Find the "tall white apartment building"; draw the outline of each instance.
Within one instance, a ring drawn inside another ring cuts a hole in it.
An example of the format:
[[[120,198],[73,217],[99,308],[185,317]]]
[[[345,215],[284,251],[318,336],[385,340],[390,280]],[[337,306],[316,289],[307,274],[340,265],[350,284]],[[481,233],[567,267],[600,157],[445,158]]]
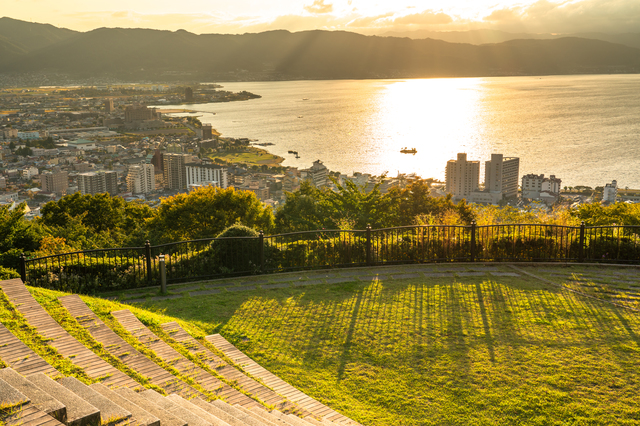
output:
[[[480,161],[467,161],[467,153],[457,153],[457,160],[448,160],[445,173],[446,192],[453,194],[453,199],[460,199],[468,197],[471,193],[478,190],[480,169]]]
[[[128,191],[137,194],[145,194],[155,190],[155,169],[153,164],[140,163],[142,164],[130,166],[128,171],[127,180],[127,187]]]
[[[603,201],[611,203],[615,203],[617,195],[618,190],[617,181],[613,179],[612,183],[607,183],[604,188],[603,193]]]
[[[187,186],[212,184],[224,189],[228,187],[228,169],[222,166],[211,164],[199,164],[191,163],[185,165],[186,169],[186,174]]]
[[[519,175],[519,157],[505,157],[501,154],[491,154],[491,160],[485,162],[485,191],[493,193],[502,193],[502,198],[516,197],[518,193]]]

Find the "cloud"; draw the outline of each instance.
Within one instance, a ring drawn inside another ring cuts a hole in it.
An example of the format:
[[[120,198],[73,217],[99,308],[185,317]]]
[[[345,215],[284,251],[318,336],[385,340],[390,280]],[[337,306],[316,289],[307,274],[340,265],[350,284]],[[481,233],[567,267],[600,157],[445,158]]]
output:
[[[393,22],[396,25],[440,25],[452,23],[454,18],[440,11],[426,10],[419,13],[406,15],[395,19]]]
[[[346,25],[350,28],[360,28],[383,27],[389,25],[390,20],[388,18],[392,17],[395,14],[391,12],[385,14],[358,18],[354,19]]]
[[[333,4],[325,4],[323,0],[314,0],[313,4],[305,6],[304,5],[304,9],[308,12],[314,14],[324,14],[329,13],[333,11]]]
[[[122,9],[100,12],[70,12],[58,15],[53,19],[43,21],[84,31],[100,27],[151,28],[170,30],[184,29],[198,34],[207,33],[240,33],[284,29],[291,31],[318,29],[355,31],[364,34],[383,34],[389,31],[400,32],[421,30],[436,31],[456,31],[474,29],[496,29],[511,32],[546,33],[559,33],[564,34],[588,32],[621,33],[627,32],[638,33],[640,26],[640,0],[541,0],[506,8],[501,5],[496,5],[477,18],[463,18],[446,9],[440,10],[401,9],[378,14],[366,15],[360,10],[350,10],[343,13],[325,11],[333,7],[333,0],[306,0],[308,4],[300,14],[282,14],[278,16],[242,15],[219,12],[199,13],[170,13],[144,14]]]
[[[495,28],[510,31],[522,31],[543,33],[561,33],[602,32],[613,33],[632,32],[637,33],[640,26],[640,2],[636,0],[594,0],[566,1],[558,3],[554,3],[547,0],[540,0],[529,5],[494,10],[488,15],[483,18],[484,22],[491,23]]]

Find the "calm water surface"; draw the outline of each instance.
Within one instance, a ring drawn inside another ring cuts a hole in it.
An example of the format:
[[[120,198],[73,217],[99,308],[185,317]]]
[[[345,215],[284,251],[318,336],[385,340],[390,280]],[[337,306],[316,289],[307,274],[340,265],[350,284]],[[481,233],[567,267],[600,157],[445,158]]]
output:
[[[521,158],[521,173],[555,174],[568,186],[581,185],[600,186],[616,178],[622,187],[640,188],[640,75],[578,76],[449,79],[263,82],[255,83],[224,83],[225,89],[233,91],[245,90],[262,95],[261,99],[247,101],[193,106],[203,122],[209,122],[225,136],[250,138],[276,144],[266,149],[286,158],[284,165],[306,168],[319,158],[332,170],[350,174],[355,171],[377,174],[415,173],[422,176],[443,179],[446,162],[460,152],[468,152],[468,159],[486,161],[493,152]],[[416,147],[417,155],[400,154],[402,147]],[[300,159],[295,159],[287,150],[299,151]]]

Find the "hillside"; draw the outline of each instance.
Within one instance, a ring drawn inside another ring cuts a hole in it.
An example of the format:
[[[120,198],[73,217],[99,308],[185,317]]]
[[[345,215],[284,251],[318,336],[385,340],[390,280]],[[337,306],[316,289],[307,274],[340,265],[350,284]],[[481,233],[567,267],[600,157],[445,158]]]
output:
[[[310,396],[366,426],[466,424],[635,424],[639,415],[636,386],[640,376],[637,367],[639,320],[636,311],[621,307],[638,308],[639,290],[627,284],[640,274],[637,268],[573,266],[532,266],[441,264],[327,270],[271,275],[170,286],[168,295],[159,295],[155,286],[107,295],[123,302],[82,295],[82,299],[97,317],[70,310],[64,293],[30,286],[29,292],[68,332],[115,367],[148,386],[144,379],[128,368],[127,349],[101,346],[92,336],[92,322],[101,320],[131,345],[180,378],[180,373],[161,361],[162,353],[144,349],[153,342],[137,332],[129,333],[124,328],[138,327],[136,322],[121,323],[119,310],[127,309],[150,330],[181,353],[188,353],[178,337],[162,325],[173,321],[205,345],[204,335],[218,333],[261,365]],[[2,323],[59,370],[90,383],[92,379],[78,365],[82,357],[68,356],[48,348],[46,340],[28,327],[0,291],[0,316]]]
[[[236,80],[251,79],[325,79],[520,75],[631,72],[640,72],[640,50],[603,41],[579,38],[563,38],[555,40],[513,40],[502,43],[477,46],[430,39],[416,40],[407,38],[366,36],[348,32],[308,31],[293,33],[282,31],[237,35],[208,34],[198,35],[182,30],[176,32],[142,29],[101,28],[84,33],[73,33],[47,26],[33,28],[31,24],[13,20],[0,20],[0,36],[12,31],[12,38],[0,39],[0,48],[11,56],[0,63],[4,72],[56,72],[79,76],[110,75],[131,78],[167,78],[178,75],[199,79]],[[20,34],[32,34],[36,28],[39,35],[30,37],[28,44]]]

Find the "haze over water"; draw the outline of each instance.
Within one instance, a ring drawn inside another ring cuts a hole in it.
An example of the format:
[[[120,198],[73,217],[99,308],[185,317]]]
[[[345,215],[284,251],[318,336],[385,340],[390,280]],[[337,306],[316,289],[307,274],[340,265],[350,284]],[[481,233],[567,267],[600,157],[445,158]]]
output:
[[[521,158],[520,173],[555,174],[567,186],[584,185],[601,186],[615,178],[621,187],[640,188],[640,75],[571,76],[446,79],[266,82],[223,83],[225,90],[238,91],[245,90],[262,95],[261,99],[239,102],[193,105],[202,122],[209,122],[226,137],[245,137],[276,144],[265,149],[286,158],[284,165],[306,168],[319,158],[331,170],[349,174],[355,171],[374,174],[415,173],[425,178],[432,177],[443,180],[446,162],[460,152],[468,152],[468,159],[482,161],[481,182],[485,162],[492,152]],[[402,147],[416,147],[417,155],[400,154]],[[300,160],[288,153],[289,149],[299,151]]]

